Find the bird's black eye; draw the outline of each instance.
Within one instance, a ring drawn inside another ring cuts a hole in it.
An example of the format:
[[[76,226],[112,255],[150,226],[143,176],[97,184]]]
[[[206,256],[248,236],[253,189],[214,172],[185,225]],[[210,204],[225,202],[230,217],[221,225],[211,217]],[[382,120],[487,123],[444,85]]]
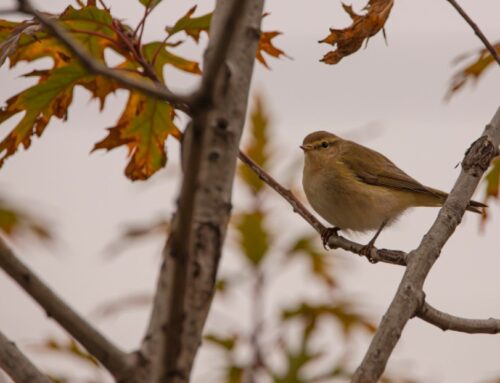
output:
[[[323,148],[327,148],[329,145],[329,143],[325,141],[324,140],[321,144],[321,145]]]

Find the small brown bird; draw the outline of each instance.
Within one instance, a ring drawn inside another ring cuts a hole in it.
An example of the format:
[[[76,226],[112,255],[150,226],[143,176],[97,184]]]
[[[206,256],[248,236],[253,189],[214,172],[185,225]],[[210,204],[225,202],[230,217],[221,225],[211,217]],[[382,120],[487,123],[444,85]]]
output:
[[[363,253],[368,256],[378,236],[384,227],[391,224],[408,208],[424,206],[442,206],[448,196],[445,192],[425,186],[405,173],[386,157],[371,149],[324,131],[317,131],[306,136],[301,147],[305,155],[305,163],[303,173],[303,187],[308,200],[316,212],[335,227],[326,230],[322,237],[325,245],[331,233],[343,230],[361,232],[377,230],[376,234],[364,248]],[[471,200],[466,210],[478,213],[487,205]]]

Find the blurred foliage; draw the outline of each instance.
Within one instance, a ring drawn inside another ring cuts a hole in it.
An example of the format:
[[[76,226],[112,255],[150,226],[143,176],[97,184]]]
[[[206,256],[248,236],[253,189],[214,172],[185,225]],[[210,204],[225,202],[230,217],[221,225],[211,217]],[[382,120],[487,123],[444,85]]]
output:
[[[33,213],[27,210],[16,207],[15,204],[4,199],[0,199],[0,230],[3,234],[12,239],[23,239],[31,236],[44,242],[49,242],[53,240],[54,236],[50,225],[34,215]]]
[[[497,64],[490,52],[485,48],[477,52],[464,54],[458,57],[454,61],[455,65],[462,63],[474,55],[476,56],[474,60],[461,68],[452,76],[449,88],[445,98],[448,100],[460,90],[468,83],[475,83],[479,78],[483,76],[487,69],[492,67]],[[500,42],[497,42],[494,46],[495,50],[500,54]]]
[[[271,157],[271,149],[268,144],[269,140],[267,128],[270,119],[265,109],[262,98],[259,95],[254,98],[254,108],[250,116],[250,125],[247,130],[250,136],[247,144],[243,145],[244,151],[250,158],[262,168],[268,167]],[[259,193],[265,186],[264,182],[246,165],[239,163],[238,168],[239,175],[244,181],[245,186],[249,187],[251,192]]]
[[[32,346],[32,349],[36,352],[46,355],[49,353],[53,353],[60,357],[67,357],[79,363],[95,377],[90,379],[86,378],[77,378],[76,373],[69,373],[66,375],[59,373],[47,373],[47,375],[53,383],[103,383],[108,380],[103,377],[106,375],[105,371],[94,357],[83,349],[83,347],[72,338],[67,338],[63,340],[59,340],[53,337],[49,337],[40,344]]]
[[[155,235],[166,236],[170,228],[170,222],[165,218],[162,218],[153,220],[144,224],[130,224],[126,225],[121,234],[107,246],[106,252],[111,257],[115,256],[119,253],[127,249],[130,245],[138,240],[143,240]]]
[[[239,242],[241,250],[246,259],[254,266],[258,266],[268,252],[270,247],[270,234],[265,225],[266,212],[258,210],[242,213],[235,215],[235,228],[239,235]]]
[[[499,199],[500,174],[500,156],[493,159],[487,172],[485,178],[486,187],[484,199],[486,203],[490,198]],[[482,222],[483,226],[491,214],[489,209],[484,209],[482,217]]]

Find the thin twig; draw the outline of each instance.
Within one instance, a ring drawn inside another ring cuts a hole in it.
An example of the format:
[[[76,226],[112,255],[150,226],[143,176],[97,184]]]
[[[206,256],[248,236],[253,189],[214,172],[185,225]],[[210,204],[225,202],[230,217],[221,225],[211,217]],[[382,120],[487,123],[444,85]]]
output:
[[[0,236],[0,267],[26,291],[45,311],[48,317],[52,318],[80,343],[112,374],[116,377],[123,376],[129,369],[129,364],[127,360],[127,355],[120,350],[93,327],[57,295],[35,274],[22,262],[18,259]]]
[[[0,331],[0,368],[7,373],[14,382],[46,383],[51,383],[51,381],[48,377],[38,370],[36,366],[32,364],[30,360],[19,350],[15,344],[11,341]]]
[[[444,331],[448,330],[471,334],[496,334],[500,333],[500,320],[495,318],[481,319],[471,319],[454,316],[436,309],[426,302],[424,302],[423,306],[418,310],[417,315],[421,319],[438,327]]]
[[[500,65],[500,56],[494,47],[485,36],[477,25],[468,15],[458,3],[454,0],[447,0],[456,10],[464,19],[470,26],[478,37],[480,39],[497,63]]]
[[[239,155],[239,159],[249,167],[264,182],[279,194],[292,206],[293,210],[305,219],[319,234],[323,233],[326,228],[304,205],[301,201],[296,198],[290,190],[285,188],[268,173],[244,153],[240,150]],[[370,255],[371,261],[379,261],[402,266],[406,265],[406,253],[397,250],[379,249],[373,249]],[[369,258],[362,251],[363,245],[353,242],[337,234],[332,234],[328,240],[328,246],[333,249],[338,248]]]
[[[154,7],[152,5],[151,7],[152,1],[150,1],[146,7],[143,18],[142,18],[135,31],[134,32],[134,37],[135,35],[137,38],[137,33],[140,27],[140,31],[137,40],[138,38],[139,45],[141,44],[147,18],[152,11]]]
[[[417,314],[424,301],[423,285],[427,276],[440,254],[442,249],[459,224],[474,191],[493,158],[497,155],[500,142],[500,106],[490,124],[486,128],[480,138],[474,142],[466,153],[462,165],[462,170],[452,190],[440,211],[436,220],[422,240],[418,248],[408,254],[408,264],[395,296],[392,301],[382,320],[360,365],[357,369],[352,379],[352,383],[377,382],[384,370],[388,360],[398,342],[404,328],[409,320]]]
[[[29,0],[18,0],[20,12],[26,13],[34,16],[36,20],[61,41],[82,63],[88,70],[92,73],[110,78],[127,87],[144,93],[170,103],[178,109],[190,114],[190,107],[191,97],[179,95],[171,91],[163,84],[154,83],[152,84],[129,77],[122,74],[118,71],[110,68],[98,61],[94,59],[64,30],[53,20],[33,8]]]

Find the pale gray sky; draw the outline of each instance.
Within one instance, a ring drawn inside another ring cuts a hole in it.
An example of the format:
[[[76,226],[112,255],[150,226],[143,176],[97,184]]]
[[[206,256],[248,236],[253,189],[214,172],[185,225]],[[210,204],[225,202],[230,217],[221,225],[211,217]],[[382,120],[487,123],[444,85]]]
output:
[[[481,47],[479,40],[445,0],[397,1],[387,24],[388,46],[378,34],[370,40],[369,46],[335,66],[328,66],[317,61],[330,47],[317,43],[332,25],[345,26],[348,21],[338,1],[275,1],[267,2],[266,10],[272,13],[265,19],[264,30],[282,30],[285,34],[274,41],[294,59],[270,60],[271,72],[257,64],[253,89],[265,95],[272,110],[276,138],[283,161],[277,161],[275,174],[280,180],[279,170],[290,164],[292,156],[300,156],[298,146],[304,136],[315,130],[327,130],[347,136],[384,153],[412,176],[431,186],[449,191],[459,171],[455,167],[472,141],[477,138],[500,104],[500,71],[493,67],[475,87],[468,86],[448,103],[442,101],[454,69],[449,63],[458,55]],[[125,222],[143,222],[155,217],[172,213],[178,185],[176,142],[169,142],[170,160],[168,167],[147,183],[131,183],[122,175],[126,160],[124,150],[89,155],[90,150],[120,113],[125,97],[123,93],[110,97],[105,112],[100,115],[96,102],[88,102],[87,91],[77,90],[68,122],[53,121],[41,139],[34,141],[29,151],[21,151],[6,163],[0,174],[1,192],[34,209],[53,223],[61,240],[54,249],[32,244],[17,245],[18,253],[57,291],[83,313],[91,312],[99,301],[124,296],[128,292],[152,290],[156,277],[156,262],[163,242],[158,240],[136,246],[113,262],[103,262],[102,251]],[[425,286],[429,303],[450,313],[471,317],[500,317],[500,257],[497,237],[500,226],[500,204],[491,202],[491,219],[484,232],[480,233],[478,217],[469,215],[445,247]],[[389,369],[411,374],[425,382],[461,383],[478,382],[499,374],[500,336],[446,333],[418,320],[413,320],[407,327],[389,363]],[[347,264],[341,275],[346,292],[358,300],[362,309],[378,321],[392,298],[403,272],[402,268],[386,265],[371,265],[353,256],[337,253]],[[0,329],[24,347],[50,334],[59,334],[58,327],[46,319],[42,311],[5,276],[0,274]],[[420,209],[407,214],[394,226],[381,234],[378,246],[407,250],[414,248],[437,214],[436,209]],[[136,345],[142,334],[147,311],[136,311],[112,320],[95,322],[103,331],[126,348]],[[462,0],[462,5],[492,41],[500,40],[500,2],[496,0]],[[153,15],[146,37],[152,38],[196,2],[165,1]],[[0,102],[31,83],[18,77],[27,67],[10,72],[5,66],[0,69]],[[137,22],[141,9],[137,0],[109,1],[120,17]],[[306,293],[290,277],[279,281],[273,300]],[[297,230],[307,227],[284,202],[277,202],[273,208]],[[177,89],[191,88],[196,79],[172,72],[172,86]],[[49,2],[37,1],[43,10],[60,11],[67,1],[55,0]],[[36,355],[41,365],[57,367],[49,358]],[[199,50],[191,45],[182,50],[193,59]],[[374,134],[358,129],[369,124],[378,127]],[[208,367],[201,362],[196,375],[200,378]],[[211,8],[213,0],[200,5],[200,13]],[[221,313],[211,315],[211,325],[219,321]],[[236,189],[236,205],[245,201]],[[1,128],[5,133],[15,121],[10,121]],[[354,1],[357,10],[364,1]],[[360,348],[359,359],[366,349],[365,345]],[[354,238],[363,242],[367,237]]]

